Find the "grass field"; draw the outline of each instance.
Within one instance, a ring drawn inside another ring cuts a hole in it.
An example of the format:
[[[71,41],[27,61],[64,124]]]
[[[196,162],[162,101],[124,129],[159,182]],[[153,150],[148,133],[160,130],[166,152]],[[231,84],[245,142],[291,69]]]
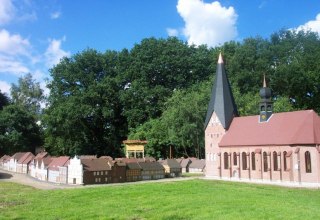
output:
[[[128,220],[153,219],[173,220],[190,219],[312,219],[320,219],[320,190],[300,189],[227,182],[203,180],[187,180],[189,181],[154,183],[127,185],[118,185],[102,187],[83,188],[59,190],[39,190],[29,187],[7,182],[0,182],[0,219],[51,219],[55,220],[62,219],[124,219]]]

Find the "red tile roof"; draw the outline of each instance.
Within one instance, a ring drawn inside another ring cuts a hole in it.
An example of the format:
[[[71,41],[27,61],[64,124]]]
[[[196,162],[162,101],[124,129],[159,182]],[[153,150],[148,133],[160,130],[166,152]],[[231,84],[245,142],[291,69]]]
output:
[[[182,168],[180,164],[181,163],[179,163],[174,159],[167,159],[165,160],[160,160],[158,161],[160,164],[169,166],[169,168]]]
[[[180,162],[181,167],[183,168],[187,168],[191,162],[191,159],[189,158],[185,158],[181,160],[183,161]]]
[[[219,144],[220,147],[229,146],[245,146],[280,145],[314,144],[320,144],[320,117],[312,110],[289,112],[273,114],[267,122],[259,123],[259,116],[238,117],[234,118],[229,128]]]
[[[38,163],[39,169],[41,166],[42,162],[43,162],[45,167],[47,167],[55,157],[53,157],[47,156],[49,157],[45,157],[39,160],[38,159]]]
[[[52,160],[48,166],[49,169],[52,170],[57,170],[60,168],[58,167],[67,166],[69,162],[69,157],[67,156],[59,156],[61,157],[53,158]]]
[[[138,162],[139,166],[141,167],[143,171],[160,171],[158,170],[162,171],[164,170],[163,166],[160,163],[156,162]]]
[[[111,170],[111,167],[106,159],[94,158],[90,158],[92,159],[81,159],[81,163],[83,164],[83,169],[89,171],[102,171]]]
[[[34,157],[34,155],[30,152],[26,152],[18,161],[19,164],[27,164],[31,162]]]
[[[24,154],[28,153],[26,152],[18,152],[14,154],[11,158],[13,158],[17,160],[17,161],[21,160],[19,159],[24,156]]]
[[[48,154],[48,152],[40,152],[42,153],[38,153],[35,157],[34,159],[37,160],[37,159],[41,159],[47,156]]]
[[[9,155],[5,155],[0,158],[0,162],[5,162],[9,160],[10,160],[11,157]]]
[[[192,162],[189,167],[190,168],[204,169],[205,165],[205,160],[196,160],[192,161]]]

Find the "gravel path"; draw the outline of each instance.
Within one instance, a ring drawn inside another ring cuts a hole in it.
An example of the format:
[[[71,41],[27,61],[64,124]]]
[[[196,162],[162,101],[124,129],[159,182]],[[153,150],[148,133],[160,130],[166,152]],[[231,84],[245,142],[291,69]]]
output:
[[[30,186],[38,189],[47,190],[58,189],[71,188],[82,187],[80,186],[73,186],[61,184],[56,184],[48,182],[41,181],[30,176],[26,174],[17,173],[11,172],[4,170],[0,169],[0,182],[13,182],[21,184]]]

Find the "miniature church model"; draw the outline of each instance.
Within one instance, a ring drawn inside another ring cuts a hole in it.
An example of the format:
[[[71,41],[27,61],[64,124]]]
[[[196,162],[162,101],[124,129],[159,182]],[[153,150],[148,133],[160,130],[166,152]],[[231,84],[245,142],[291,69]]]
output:
[[[317,113],[312,110],[308,110],[280,113],[273,113],[273,106],[271,89],[267,87],[265,77],[260,93],[261,100],[259,106],[260,115],[239,117],[225,69],[223,59],[220,53],[218,61],[215,80],[212,91],[205,122],[206,177],[233,180],[242,180],[246,181],[280,183],[298,184],[320,186],[320,118]]]

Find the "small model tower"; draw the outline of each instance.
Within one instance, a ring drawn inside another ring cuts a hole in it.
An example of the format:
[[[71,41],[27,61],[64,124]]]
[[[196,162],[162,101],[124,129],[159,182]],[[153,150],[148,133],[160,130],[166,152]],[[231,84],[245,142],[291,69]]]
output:
[[[265,77],[264,75],[263,88],[261,88],[259,93],[261,98],[259,106],[260,110],[260,114],[259,119],[260,122],[267,122],[271,116],[273,111],[273,103],[271,99],[272,93],[271,89],[267,87]]]

